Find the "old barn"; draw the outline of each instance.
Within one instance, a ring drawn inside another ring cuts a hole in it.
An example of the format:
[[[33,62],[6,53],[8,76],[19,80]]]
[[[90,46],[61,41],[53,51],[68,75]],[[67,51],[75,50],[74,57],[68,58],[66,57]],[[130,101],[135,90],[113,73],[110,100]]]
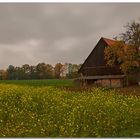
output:
[[[121,87],[125,86],[126,83],[125,76],[121,71],[119,67],[120,66],[115,66],[111,67],[107,66],[104,56],[104,51],[105,47],[109,46],[115,43],[117,41],[105,38],[102,37],[98,42],[97,44],[89,55],[85,61],[82,65],[78,72],[81,76],[77,79],[80,83],[82,85],[90,85],[90,84],[98,86],[107,87]]]

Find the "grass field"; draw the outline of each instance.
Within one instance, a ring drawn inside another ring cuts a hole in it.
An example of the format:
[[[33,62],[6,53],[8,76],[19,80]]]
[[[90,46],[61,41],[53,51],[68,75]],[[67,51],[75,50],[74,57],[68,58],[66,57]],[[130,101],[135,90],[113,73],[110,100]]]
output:
[[[47,80],[0,80],[0,83],[11,84],[21,85],[34,86],[56,86],[54,87],[58,86],[56,87],[65,86],[63,87],[68,86],[73,86],[74,84],[73,85],[73,80],[71,79],[62,79],[64,80],[60,79],[62,80],[56,79],[49,79]]]
[[[38,80],[32,81],[1,81],[0,84],[0,137],[55,137],[59,138],[66,137],[140,137],[140,100],[139,96],[129,95],[121,95],[119,91],[111,89],[95,88],[89,90],[79,91],[74,91],[66,90],[61,86],[72,86],[73,84],[72,80],[47,80],[49,81],[42,80]]]

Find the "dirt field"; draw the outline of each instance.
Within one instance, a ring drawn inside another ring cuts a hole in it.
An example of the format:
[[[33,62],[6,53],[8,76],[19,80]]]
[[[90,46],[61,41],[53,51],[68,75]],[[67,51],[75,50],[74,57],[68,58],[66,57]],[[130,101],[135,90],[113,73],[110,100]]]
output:
[[[120,93],[120,94],[129,95],[135,95],[140,96],[140,86],[128,86],[130,87],[116,88],[114,89]],[[63,89],[68,91],[75,92],[80,91],[78,92],[87,91],[93,90],[93,87],[79,87],[70,86],[66,87],[63,87]]]
[[[126,87],[117,89],[115,89],[121,93],[125,94],[126,95],[136,95],[140,96],[140,86],[128,86],[130,87]]]

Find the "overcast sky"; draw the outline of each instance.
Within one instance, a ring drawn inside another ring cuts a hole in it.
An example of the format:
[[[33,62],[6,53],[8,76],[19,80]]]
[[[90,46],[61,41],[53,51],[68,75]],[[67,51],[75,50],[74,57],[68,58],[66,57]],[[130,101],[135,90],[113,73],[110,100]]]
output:
[[[64,63],[67,62],[76,63],[78,64],[83,62],[89,54],[96,44],[101,37],[112,38],[124,31],[124,25],[131,21],[136,20],[140,17],[140,4],[98,4],[94,3],[90,4],[74,4],[70,3],[64,4],[55,4],[57,3],[49,4],[48,3],[42,4],[24,4],[2,4],[1,2],[0,7],[0,68],[5,68],[11,64],[16,66],[20,66],[26,64],[35,65],[41,62],[49,63],[53,65],[58,62]]]

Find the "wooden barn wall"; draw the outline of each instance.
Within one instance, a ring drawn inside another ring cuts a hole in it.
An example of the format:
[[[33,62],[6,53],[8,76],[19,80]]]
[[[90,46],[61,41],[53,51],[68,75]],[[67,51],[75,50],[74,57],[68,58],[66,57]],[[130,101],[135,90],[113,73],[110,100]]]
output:
[[[104,50],[106,46],[106,43],[101,39],[97,44],[90,55],[89,56],[85,63],[83,67],[92,67],[101,66],[105,66],[104,54]]]
[[[123,74],[119,68],[117,67],[108,67],[100,68],[96,67],[98,68],[83,68],[82,73],[84,76],[89,76],[104,75],[118,75],[119,73],[119,75]]]

